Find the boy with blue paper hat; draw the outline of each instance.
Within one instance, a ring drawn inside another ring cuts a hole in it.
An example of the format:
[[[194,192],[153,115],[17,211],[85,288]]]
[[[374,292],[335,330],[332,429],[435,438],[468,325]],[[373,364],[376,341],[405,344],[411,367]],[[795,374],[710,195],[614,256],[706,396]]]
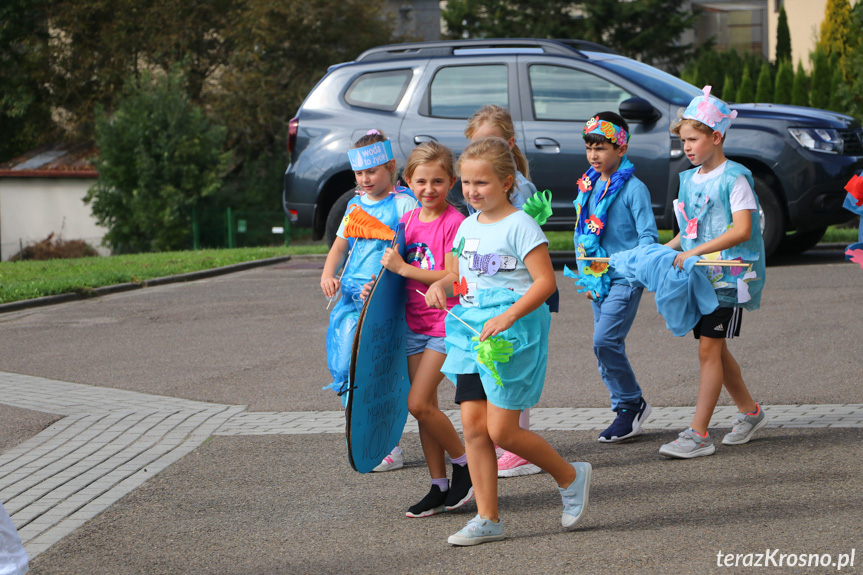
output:
[[[695,415],[689,428],[679,434],[678,439],[662,446],[658,452],[669,457],[690,458],[714,454],[715,447],[707,429],[723,385],[740,411],[730,434],[724,436],[722,443],[726,445],[746,444],[755,432],[766,424],[766,417],[760,405],[753,400],[743,380],[740,368],[728,349],[726,341],[739,335],[743,309],[752,310],[758,309],[765,280],[765,253],[760,229],[758,202],[753,190],[752,174],[746,167],[725,158],[723,148],[726,132],[731,122],[737,115],[725,103],[710,95],[711,86],[705,86],[703,95],[693,99],[671,131],[681,139],[684,152],[696,168],[680,173],[680,192],[673,208],[681,230],[667,245],[683,251],[675,258],[674,265],[681,269],[688,257],[699,256],[705,259],[741,260],[741,267],[715,266],[708,267],[708,277],[716,291],[719,306],[713,313],[703,316],[693,330],[694,337],[699,340],[700,382]]]

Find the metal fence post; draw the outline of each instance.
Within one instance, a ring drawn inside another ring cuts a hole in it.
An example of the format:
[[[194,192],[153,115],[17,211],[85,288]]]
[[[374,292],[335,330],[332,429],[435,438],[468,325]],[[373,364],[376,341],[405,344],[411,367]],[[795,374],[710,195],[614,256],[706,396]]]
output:
[[[200,233],[197,207],[193,207],[192,212],[192,220],[193,250],[198,251],[200,248]]]
[[[225,208],[227,212],[228,244],[228,248],[234,248],[235,246],[233,217],[232,216],[232,212],[230,207]]]

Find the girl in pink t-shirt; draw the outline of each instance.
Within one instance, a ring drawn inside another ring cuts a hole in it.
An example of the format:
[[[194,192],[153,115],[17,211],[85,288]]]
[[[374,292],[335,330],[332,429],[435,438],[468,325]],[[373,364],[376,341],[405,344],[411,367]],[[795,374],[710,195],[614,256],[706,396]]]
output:
[[[403,215],[400,222],[405,223],[406,259],[402,259],[396,249],[388,248],[380,261],[385,268],[406,278],[407,300],[406,306],[408,367],[411,386],[408,398],[408,410],[417,419],[422,446],[432,480],[430,492],[420,501],[407,510],[407,517],[425,517],[460,507],[474,497],[464,447],[451,421],[438,407],[437,390],[443,378],[440,369],[446,357],[444,344],[446,311],[427,307],[423,294],[429,285],[450,275],[455,282],[457,265],[450,248],[464,216],[445,200],[456,179],[453,152],[435,141],[419,145],[409,156],[404,171],[406,181],[422,206]],[[449,454],[453,465],[452,484],[448,484],[444,452]],[[458,303],[458,297],[448,299],[449,309]]]

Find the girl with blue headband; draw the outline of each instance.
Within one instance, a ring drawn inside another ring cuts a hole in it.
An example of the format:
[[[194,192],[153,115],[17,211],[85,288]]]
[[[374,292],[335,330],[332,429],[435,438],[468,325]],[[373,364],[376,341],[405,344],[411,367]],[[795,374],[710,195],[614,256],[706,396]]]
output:
[[[577,256],[604,257],[658,241],[658,233],[647,187],[634,175],[635,167],[626,156],[630,136],[628,123],[614,112],[601,112],[587,122],[583,129],[587,160],[591,166],[578,182],[579,193],[575,201],[577,219],[574,241]],[[600,375],[610,394],[612,411],[616,412],[616,419],[597,437],[600,442],[617,442],[638,435],[651,410],[642,393],[625,351],[625,339],[636,316],[643,288],[631,286],[624,277],[606,264],[589,261],[578,261],[577,273],[565,268],[564,275],[575,278],[579,293],[584,291],[592,302],[594,318],[593,350],[597,360]]]
[[[360,138],[347,153],[356,179],[357,196],[350,200],[344,217],[326,259],[320,283],[324,295],[332,301],[341,290],[341,296],[330,314],[326,340],[328,368],[334,380],[323,389],[333,389],[341,398],[343,406],[347,406],[347,397],[350,362],[353,340],[363,303],[360,296],[363,286],[379,271],[381,258],[391,242],[393,233],[402,215],[414,208],[416,201],[410,189],[395,185],[397,169],[389,138],[377,130],[371,130]],[[403,456],[399,446],[373,471],[389,471],[403,466]],[[391,236],[386,240],[380,232],[388,230]],[[342,274],[337,278],[337,271],[343,266]]]

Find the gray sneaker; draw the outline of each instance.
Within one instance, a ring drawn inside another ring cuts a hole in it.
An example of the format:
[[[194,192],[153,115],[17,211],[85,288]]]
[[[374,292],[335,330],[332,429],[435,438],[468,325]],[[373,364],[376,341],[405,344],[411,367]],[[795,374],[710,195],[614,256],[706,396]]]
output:
[[[755,432],[765,426],[767,422],[766,416],[760,404],[757,404],[757,409],[755,413],[745,414],[739,413],[733,426],[732,431],[723,437],[722,443],[726,445],[738,445],[748,443]]]
[[[709,434],[705,437],[701,437],[690,428],[679,434],[678,439],[664,445],[659,449],[659,453],[668,457],[683,458],[691,458],[712,455],[715,451],[715,447]]]
[[[448,543],[452,545],[463,546],[469,546],[504,539],[502,522],[495,523],[488,519],[483,519],[480,515],[476,515],[464,528],[448,538]]]

